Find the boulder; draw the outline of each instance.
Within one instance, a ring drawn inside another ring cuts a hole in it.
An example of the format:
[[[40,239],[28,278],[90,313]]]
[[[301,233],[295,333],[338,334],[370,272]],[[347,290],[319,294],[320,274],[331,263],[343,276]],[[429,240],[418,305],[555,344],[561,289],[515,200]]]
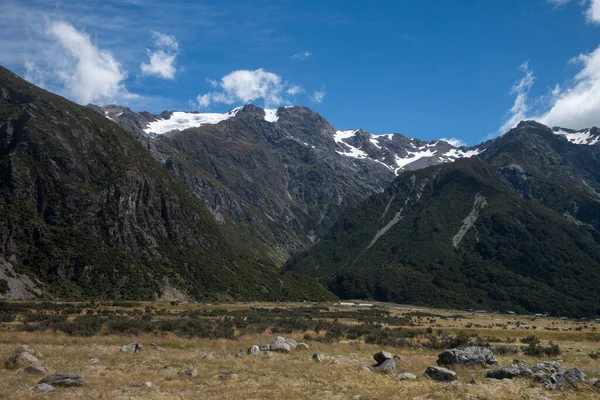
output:
[[[515,365],[501,368],[490,371],[486,374],[487,378],[491,378],[500,380],[503,379],[511,379],[517,377],[532,376],[533,374],[532,370],[523,364],[518,364],[520,365]]]
[[[546,385],[546,389],[556,389],[564,387],[577,387],[581,383],[586,381],[586,374],[577,368],[572,368],[565,370],[561,370],[551,375]]]
[[[395,360],[392,358],[386,360],[382,363],[374,367],[375,371],[383,373],[388,373],[395,372],[396,368],[396,364]]]
[[[438,355],[437,365],[476,365],[485,366],[498,364],[491,349],[486,347],[474,346],[459,348],[446,350]]]
[[[138,352],[142,350],[143,346],[141,343],[136,342],[132,342],[121,347],[120,351],[122,352],[129,353],[134,353]]]
[[[201,357],[205,360],[214,360],[215,357],[214,356],[212,352],[205,352],[207,353],[203,353]]]
[[[261,351],[259,347],[260,346],[254,345],[249,349],[248,348],[248,353],[255,357],[260,355]]]
[[[163,352],[166,350],[164,348],[153,343],[151,344],[152,348],[156,351]]]
[[[405,373],[401,373],[397,375],[398,380],[402,381],[409,380],[415,380],[417,379],[416,375],[406,372]]]
[[[362,363],[359,368],[361,370],[371,373],[373,372],[372,367],[365,363]]]
[[[8,369],[16,369],[24,367],[30,365],[34,364],[34,365],[39,363],[39,360],[29,352],[22,352],[14,355],[8,359],[5,363],[5,367]]]
[[[269,344],[265,344],[267,345],[261,345],[259,348],[259,350],[263,352],[268,351],[270,351],[271,345]]]
[[[306,350],[310,349],[310,346],[308,344],[304,343],[298,343],[296,348],[300,350]]]
[[[318,362],[318,363],[322,362],[322,359],[320,354],[319,353],[315,353],[312,357],[313,361]]]
[[[24,369],[25,372],[34,375],[45,375],[49,373],[49,369],[43,366],[34,365],[30,365]]]
[[[198,372],[197,369],[193,368],[187,368],[189,369],[184,369],[179,372],[179,376],[186,379],[190,379],[195,378],[198,376]]]
[[[269,350],[275,352],[283,352],[287,353],[291,352],[291,348],[289,344],[282,342],[278,341],[270,345],[270,346]]]
[[[537,364],[533,367],[531,368],[534,373],[538,373],[551,374],[559,371],[560,369],[560,362],[556,361],[545,361]]]
[[[381,365],[382,364],[387,360],[395,358],[394,357],[394,355],[388,352],[384,351],[379,351],[373,355],[373,359],[375,360],[377,366]]]
[[[245,356],[245,352],[242,350],[241,350],[237,352],[235,356],[237,358],[242,358],[242,360]]]
[[[40,352],[36,352],[31,346],[27,345],[22,345],[17,348],[14,353],[17,354],[26,353],[24,352],[29,353],[33,355],[38,359],[43,358],[42,354]]]
[[[58,373],[46,377],[39,381],[39,385],[45,383],[54,386],[70,387],[83,386],[85,385],[84,377],[78,374],[66,373]]]
[[[56,388],[53,386],[49,384],[43,383],[39,384],[37,384],[34,389],[35,391],[42,392],[47,392],[54,391]]]
[[[88,360],[88,364],[91,365],[96,365],[100,363],[100,359],[96,358],[92,358]]]
[[[426,369],[425,374],[431,378],[437,381],[453,381],[457,379],[457,376],[455,372],[445,368],[437,366],[431,366]]]
[[[286,339],[284,343],[288,344],[292,350],[296,349],[296,348],[298,344],[294,339]]]
[[[237,377],[237,375],[232,371],[224,371],[219,374],[219,378],[222,380],[228,380]]]

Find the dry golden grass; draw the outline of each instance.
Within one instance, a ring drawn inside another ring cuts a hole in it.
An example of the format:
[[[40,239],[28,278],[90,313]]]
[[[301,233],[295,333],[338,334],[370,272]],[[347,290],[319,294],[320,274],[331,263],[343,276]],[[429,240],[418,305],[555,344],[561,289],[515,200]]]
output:
[[[401,356],[397,372],[412,372],[419,378],[415,381],[399,382],[395,375],[383,375],[362,370],[359,365],[372,363],[372,354],[381,349],[377,346],[347,341],[331,344],[310,342],[311,349],[307,351],[297,350],[289,354],[274,353],[257,357],[234,358],[235,353],[252,345],[273,342],[276,335],[250,335],[231,340],[184,339],[173,336],[96,336],[89,338],[72,338],[60,332],[25,333],[6,330],[0,332],[0,361],[6,360],[18,345],[27,344],[43,354],[43,364],[53,372],[79,373],[85,377],[86,386],[79,388],[61,388],[49,393],[36,393],[32,389],[40,378],[26,374],[23,370],[0,370],[0,399],[248,399],[349,399],[361,394],[361,400],[378,399],[540,399],[600,399],[600,390],[587,386],[568,391],[546,391],[541,384],[524,379],[487,382],[484,369],[478,368],[457,369],[459,381],[450,383],[435,382],[422,375],[426,367],[435,364],[438,351],[385,348]],[[576,366],[592,377],[600,377],[600,361],[589,357],[586,352],[600,348],[600,343],[590,340],[591,331],[546,331],[543,327],[553,327],[551,319],[540,320],[535,334],[541,337],[546,334],[560,343],[563,353],[560,357],[566,366]],[[504,337],[511,335],[522,337],[530,335],[532,331],[477,328],[464,328],[471,323],[483,325],[485,321],[507,320],[507,316],[485,315],[467,315],[461,312],[467,317],[458,321],[449,320],[437,321],[446,326],[433,328],[459,332],[473,330],[481,335]],[[134,340],[146,345],[139,354],[124,354],[119,352],[120,346]],[[181,379],[177,373],[184,368],[197,368],[199,376],[193,379]],[[315,363],[311,357],[316,352],[324,354],[324,363]],[[510,364],[513,357],[497,357],[501,366]],[[151,342],[167,348],[165,352],[157,352],[150,347]],[[215,360],[204,360],[201,355],[206,352],[214,352]],[[229,379],[221,379],[220,374],[229,371],[235,374]],[[88,365],[89,358],[100,358],[101,364]],[[519,356],[531,364],[543,360]],[[287,336],[302,342],[302,333]],[[153,384],[151,388],[142,387],[147,380]],[[566,327],[576,327],[579,323],[571,321]],[[183,309],[190,306],[169,307],[173,310]],[[17,385],[24,386],[25,390],[11,389]],[[453,312],[434,310],[439,314]]]

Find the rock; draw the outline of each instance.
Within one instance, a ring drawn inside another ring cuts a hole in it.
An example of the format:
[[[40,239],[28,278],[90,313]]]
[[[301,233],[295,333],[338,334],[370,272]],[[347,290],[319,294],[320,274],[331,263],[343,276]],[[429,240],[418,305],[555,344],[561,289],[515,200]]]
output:
[[[577,387],[581,382],[585,382],[586,378],[586,374],[577,368],[572,368],[560,371],[551,375],[546,385],[546,389],[556,389],[569,386],[573,387]]]
[[[43,366],[34,365],[30,365],[24,369],[25,372],[34,375],[46,375],[49,371],[49,369]]]
[[[214,356],[212,352],[205,352],[207,353],[203,353],[201,357],[205,360],[214,360],[215,357]]]
[[[152,348],[156,351],[163,352],[166,350],[164,348],[153,343],[151,344]]]
[[[296,348],[298,344],[294,339],[286,339],[284,343],[288,344],[292,350],[296,349]]]
[[[242,358],[242,360],[245,356],[245,352],[242,350],[241,350],[237,352],[235,356],[237,358]]]
[[[533,377],[534,381],[539,382],[545,382],[548,378],[548,374],[542,372],[538,372],[533,375]]]
[[[261,351],[259,347],[257,345],[253,345],[249,350],[248,348],[248,353],[255,357],[260,355]]]
[[[390,353],[385,351],[379,351],[373,355],[373,359],[375,360],[377,366],[381,365],[382,364],[387,360],[392,359],[394,358],[393,354]]]
[[[129,353],[134,353],[138,352],[142,350],[143,346],[141,343],[136,342],[132,342],[121,347],[120,351],[122,352]]]
[[[100,359],[96,358],[92,358],[88,360],[88,364],[91,365],[96,365],[100,363]]]
[[[58,373],[46,377],[39,381],[40,384],[44,383],[49,384],[53,386],[72,387],[79,386],[84,386],[85,382],[83,376],[78,374],[66,373]]]
[[[362,363],[359,368],[360,369],[367,372],[371,373],[373,372],[372,367],[365,363]]]
[[[17,348],[14,353],[17,354],[25,353],[29,353],[33,355],[38,359],[43,358],[43,356],[40,352],[36,352],[31,346],[27,345],[22,345]]]
[[[284,337],[278,336],[276,340],[277,343],[285,343],[286,341],[286,339]]]
[[[261,345],[259,348],[259,350],[263,352],[268,351],[270,351],[271,345],[267,344],[268,345]]]
[[[291,348],[290,345],[284,342],[278,342],[280,341],[277,342],[270,345],[270,351],[279,352],[283,352],[287,353],[291,352]]]
[[[416,380],[417,378],[415,374],[404,372],[406,373],[401,373],[397,376],[398,380],[402,381],[409,380]]]
[[[233,378],[237,376],[233,371],[224,371],[219,374],[219,378],[222,380],[228,380]]]
[[[11,390],[19,391],[20,390],[26,390],[26,387],[25,387],[21,385],[16,385],[18,386],[13,386],[12,385]]]
[[[296,348],[300,350],[306,350],[310,349],[310,346],[308,344],[304,343],[298,343]]]
[[[332,359],[334,360],[331,360],[329,364],[332,365],[337,365],[341,362],[340,361],[336,359]]]
[[[153,384],[149,381],[148,381],[144,383],[144,387],[149,389],[153,387]]]
[[[531,368],[534,373],[538,373],[539,372],[547,374],[551,374],[555,372],[558,372],[560,368],[560,362],[556,361],[544,361]]]
[[[47,392],[54,391],[56,388],[53,386],[49,384],[43,383],[39,384],[37,384],[34,389],[35,391],[42,392]]]
[[[474,346],[458,348],[446,350],[438,355],[437,365],[478,365],[482,366],[491,365],[496,365],[497,362],[493,354],[492,350],[486,347]]]
[[[593,384],[594,387],[599,388],[600,388],[600,380],[599,380],[594,383]]]
[[[360,395],[356,395],[352,397],[352,400],[361,400],[362,396]]]
[[[193,368],[189,368],[187,369],[183,369],[183,370],[179,372],[179,376],[186,379],[190,379],[195,378],[198,376],[198,372],[197,369]]]
[[[457,379],[456,373],[455,372],[445,368],[436,366],[431,366],[426,369],[425,374],[431,378],[437,381],[453,381]]]
[[[498,380],[505,379],[510,379],[521,376],[532,376],[533,374],[532,370],[526,366],[522,364],[515,366],[504,367],[494,370],[490,371],[485,375],[489,378],[498,379]]]
[[[320,363],[322,362],[322,359],[320,354],[319,353],[315,353],[312,357],[313,361]]]
[[[16,354],[11,357],[6,361],[5,366],[8,369],[16,369],[24,367],[30,365],[39,363],[39,360],[29,352],[22,352]]]
[[[383,373],[388,373],[395,372],[396,368],[396,363],[394,359],[392,358],[393,359],[388,359],[386,360],[382,363],[376,366],[375,367],[375,371]]]

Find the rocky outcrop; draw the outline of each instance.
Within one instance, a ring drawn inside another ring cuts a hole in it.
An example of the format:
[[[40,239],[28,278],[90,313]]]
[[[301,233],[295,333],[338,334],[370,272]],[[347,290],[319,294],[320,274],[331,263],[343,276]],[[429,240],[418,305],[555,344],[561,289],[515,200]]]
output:
[[[445,368],[436,366],[431,366],[426,369],[425,374],[434,380],[439,381],[453,381],[457,379],[457,376],[455,372]]]
[[[446,350],[438,355],[437,365],[476,365],[483,366],[496,365],[497,362],[491,349],[486,347],[472,346],[468,347],[458,348]]]

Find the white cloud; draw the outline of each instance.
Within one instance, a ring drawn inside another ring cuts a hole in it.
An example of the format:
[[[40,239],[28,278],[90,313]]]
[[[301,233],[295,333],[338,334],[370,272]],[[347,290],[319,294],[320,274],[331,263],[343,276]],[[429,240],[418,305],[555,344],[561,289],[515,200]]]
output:
[[[294,96],[298,94],[303,93],[304,91],[300,86],[296,85],[291,85],[293,86],[289,87],[286,91],[289,95]]]
[[[88,35],[79,31],[67,22],[54,22],[49,25],[45,32],[51,41],[51,48],[34,62],[30,61],[25,63],[26,73],[26,78],[37,84],[51,87],[82,104],[105,101],[116,101],[120,99],[136,97],[135,95],[128,93],[123,83],[126,78],[126,73],[110,52],[99,48],[92,43]]]
[[[143,62],[140,66],[143,75],[146,76],[151,75],[159,78],[172,80],[175,76],[176,70],[176,58],[179,50],[179,46],[174,36],[163,34],[159,32],[152,32],[156,49],[153,51],[148,50],[150,60],[149,64]]]
[[[211,104],[220,103],[228,104],[253,102],[262,99],[266,106],[276,106],[284,103],[284,91],[289,94],[293,94],[298,93],[299,86],[286,84],[281,77],[274,73],[266,71],[262,68],[254,70],[238,70],[222,77],[219,82],[208,80],[211,86],[220,88],[218,91],[213,91],[197,96],[197,105],[202,108],[209,107]]]
[[[577,3],[586,6],[585,14],[588,22],[593,23],[600,23],[600,0],[582,0]],[[547,0],[551,3],[557,5],[555,6],[559,6],[575,1],[573,0]]]
[[[301,60],[303,61],[312,56],[312,53],[308,51],[306,51],[302,52],[296,53],[291,56],[290,55],[290,59],[295,60]]]
[[[466,146],[466,143],[463,141],[459,139],[455,138],[448,138],[450,139],[444,138],[442,138],[438,140],[444,141],[451,145],[452,146],[457,147],[461,147]]]
[[[521,121],[527,118],[527,115],[530,109],[528,103],[528,96],[535,79],[532,71],[529,69],[528,62],[526,62],[519,67],[524,74],[524,76],[512,86],[510,93],[512,94],[516,94],[516,98],[514,103],[508,114],[507,119],[499,129],[497,133],[502,134],[514,127]]]
[[[326,94],[325,90],[324,89],[320,89],[322,90],[315,91],[311,97],[309,98],[315,103],[321,103],[323,100]]]

